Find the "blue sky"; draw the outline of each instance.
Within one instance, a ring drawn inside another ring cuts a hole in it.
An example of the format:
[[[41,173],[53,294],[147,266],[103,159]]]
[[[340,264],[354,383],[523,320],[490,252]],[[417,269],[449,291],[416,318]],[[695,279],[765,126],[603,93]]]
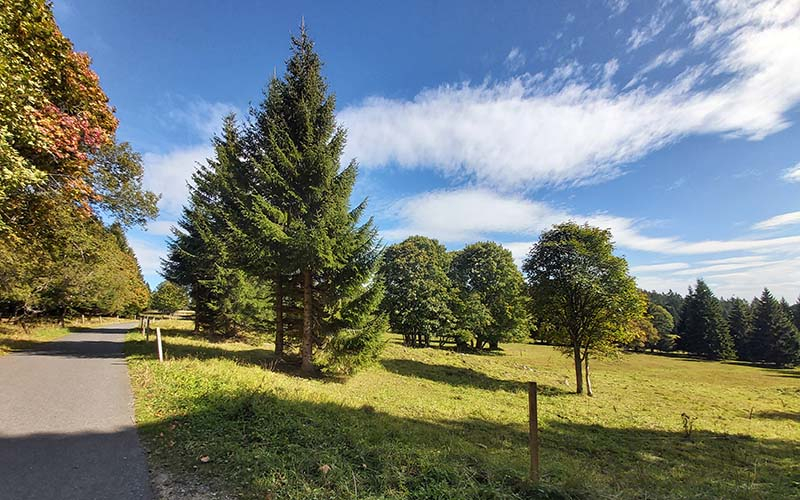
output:
[[[160,217],[145,230],[132,229],[128,235],[151,286],[161,281],[158,270],[166,239],[186,197],[186,181],[196,164],[211,155],[210,140],[225,113],[236,111],[243,119],[274,69],[282,74],[290,37],[303,17],[325,63],[324,72],[337,99],[339,121],[350,130],[345,160],[357,157],[361,170],[354,198],[367,197],[386,244],[416,233],[438,238],[453,250],[475,240],[493,239],[506,245],[520,262],[540,231],[567,218],[612,229],[618,253],[626,256],[641,288],[684,291],[701,276],[721,295],[753,297],[765,286],[793,301],[800,289],[800,0],[741,1],[705,0],[574,2],[398,2],[395,6],[376,2],[273,2],[147,1],[55,0],[56,19],[78,50],[87,51],[120,120],[119,136],[144,155],[147,187],[162,194]]]

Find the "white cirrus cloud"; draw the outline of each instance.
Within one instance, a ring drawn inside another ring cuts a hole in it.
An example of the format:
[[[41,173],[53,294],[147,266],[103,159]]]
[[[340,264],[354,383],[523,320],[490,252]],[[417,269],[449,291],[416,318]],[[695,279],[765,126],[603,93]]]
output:
[[[144,239],[138,238],[129,238],[129,244],[134,252],[138,261],[140,267],[145,278],[157,276],[161,268],[161,259],[165,257],[166,251],[163,245],[156,245]]]
[[[798,164],[790,168],[785,170],[782,177],[785,180],[789,182],[796,182],[800,183],[800,162]]]
[[[574,63],[558,68],[556,78],[525,74],[505,81],[442,86],[422,91],[409,100],[374,97],[342,110],[337,117],[349,130],[346,158],[357,157],[365,167],[396,165],[406,168],[433,168],[449,176],[469,178],[486,185],[508,188],[546,184],[555,185],[596,181],[619,175],[622,166],[683,137],[701,134],[718,134],[757,140],[789,126],[786,113],[800,102],[800,66],[797,62],[800,36],[800,4],[795,0],[777,0],[767,3],[742,6],[726,1],[699,5],[690,26],[695,30],[691,50],[706,50],[711,56],[711,64],[687,67],[671,83],[651,88],[641,85],[620,92],[599,77],[587,82],[586,71]]]
[[[165,217],[174,217],[179,214],[188,197],[188,184],[192,174],[196,169],[198,163],[203,163],[213,155],[213,148],[209,145],[197,145],[173,150],[163,154],[147,153],[142,157],[145,170],[143,185],[147,189],[162,195],[159,203],[159,207]]]
[[[149,234],[159,236],[172,236],[172,227],[177,227],[177,222],[173,220],[159,220],[161,219],[149,222],[146,227],[146,230]]]
[[[670,263],[666,263],[645,265],[640,265],[631,267],[631,271],[637,273],[659,272],[668,271],[672,271],[684,269],[690,267],[688,263],[682,262],[674,262]]]
[[[514,71],[518,70],[525,65],[526,61],[526,57],[524,53],[519,47],[513,47],[509,52],[505,59],[504,64],[509,71]]]
[[[628,249],[670,255],[695,255],[757,250],[772,251],[797,248],[800,244],[800,236],[791,236],[761,239],[742,239],[686,241],[676,237],[654,237],[642,233],[642,221],[602,213],[585,215],[575,214],[539,201],[529,200],[519,196],[504,194],[482,188],[459,189],[429,192],[399,200],[393,208],[396,225],[381,232],[384,238],[393,242],[415,234],[432,237],[447,242],[462,242],[493,237],[500,235],[535,235],[554,224],[569,220],[609,229],[617,246]]]
[[[752,226],[753,229],[764,230],[773,229],[790,225],[800,224],[800,211],[796,211],[794,212],[784,213],[759,222]]]

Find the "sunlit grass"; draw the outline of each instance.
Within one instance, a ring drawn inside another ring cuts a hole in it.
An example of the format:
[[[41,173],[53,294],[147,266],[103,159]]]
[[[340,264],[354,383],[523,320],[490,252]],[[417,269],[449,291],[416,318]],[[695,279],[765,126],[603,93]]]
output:
[[[572,362],[551,347],[522,344],[505,345],[502,355],[472,355],[434,349],[406,349],[392,336],[379,364],[345,381],[301,378],[275,364],[268,346],[256,347],[243,343],[215,343],[165,330],[166,363],[154,361],[154,347],[137,334],[129,336],[129,360],[136,398],[136,415],[154,459],[177,471],[197,471],[222,487],[249,498],[527,498],[545,495],[592,498],[784,498],[800,496],[800,370],[781,370],[642,354],[627,354],[615,361],[594,362],[595,398],[573,396]],[[526,381],[539,382],[542,483],[538,489],[526,482],[528,462]],[[687,437],[681,413],[692,418],[693,431]]]

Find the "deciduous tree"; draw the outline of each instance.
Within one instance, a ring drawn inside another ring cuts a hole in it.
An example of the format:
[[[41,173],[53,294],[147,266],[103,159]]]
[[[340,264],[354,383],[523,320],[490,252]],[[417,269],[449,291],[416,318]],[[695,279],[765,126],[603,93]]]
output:
[[[525,289],[523,276],[515,265],[511,252],[494,242],[486,241],[469,245],[454,254],[450,268],[450,277],[457,292],[466,303],[472,298],[476,299],[488,315],[489,322],[477,322],[473,327],[476,348],[481,349],[486,345],[491,349],[497,349],[499,343],[527,337],[527,314],[524,298]],[[475,309],[475,305],[462,309]]]
[[[383,256],[380,275],[385,291],[382,308],[388,315],[392,330],[403,335],[405,344],[409,346],[429,346],[432,336],[445,336],[450,334],[456,320],[451,309],[453,291],[447,272],[450,262],[445,247],[435,240],[420,236],[413,236],[400,243],[388,247]]]
[[[530,251],[523,265],[532,296],[533,313],[554,341],[565,346],[566,352],[574,358],[577,394],[584,392],[583,380],[585,374],[587,394],[592,395],[589,367],[590,356],[616,350],[620,344],[630,340],[629,324],[645,315],[646,304],[633,279],[629,274],[626,259],[614,255],[610,231],[568,221],[544,232]]]

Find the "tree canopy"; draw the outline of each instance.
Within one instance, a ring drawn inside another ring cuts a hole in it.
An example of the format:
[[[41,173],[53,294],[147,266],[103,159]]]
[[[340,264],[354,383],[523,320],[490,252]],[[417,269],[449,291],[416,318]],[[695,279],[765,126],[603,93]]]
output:
[[[444,246],[435,240],[420,236],[413,236],[400,243],[392,245],[386,249],[382,261],[380,275],[385,291],[382,308],[388,315],[392,330],[403,335],[405,344],[409,346],[429,346],[432,337],[450,335],[456,319],[451,308],[453,291],[447,274],[450,264],[450,259]]]
[[[589,375],[589,356],[617,350],[619,345],[631,339],[631,323],[643,318],[646,302],[628,271],[626,259],[614,255],[610,231],[571,222],[556,225],[542,234],[538,242],[534,244],[523,265],[531,292],[533,312],[546,336],[556,343],[565,347],[566,352],[574,358],[577,394],[584,392],[583,377],[585,373],[587,391],[591,396],[592,390]]]
[[[143,168],[140,156],[126,143],[116,142],[117,120],[87,54],[75,52],[56,24],[48,1],[11,0],[0,5],[0,199],[0,275],[4,285],[0,292],[0,309],[19,319],[43,314],[63,317],[74,312],[95,312],[110,313],[133,312],[147,305],[148,293],[134,255],[126,241],[123,228],[132,224],[141,224],[157,214],[157,195],[142,188]],[[101,219],[100,215],[111,218],[110,226]]]
[[[498,349],[498,343],[526,338],[528,331],[527,312],[524,300],[524,279],[514,262],[511,252],[495,242],[486,241],[472,244],[454,254],[450,267],[450,275],[458,297],[467,303],[462,309],[469,311],[485,310],[488,321],[473,321],[472,333],[475,339],[475,347],[479,349],[488,344],[491,349]],[[476,299],[470,304],[471,297]]]

